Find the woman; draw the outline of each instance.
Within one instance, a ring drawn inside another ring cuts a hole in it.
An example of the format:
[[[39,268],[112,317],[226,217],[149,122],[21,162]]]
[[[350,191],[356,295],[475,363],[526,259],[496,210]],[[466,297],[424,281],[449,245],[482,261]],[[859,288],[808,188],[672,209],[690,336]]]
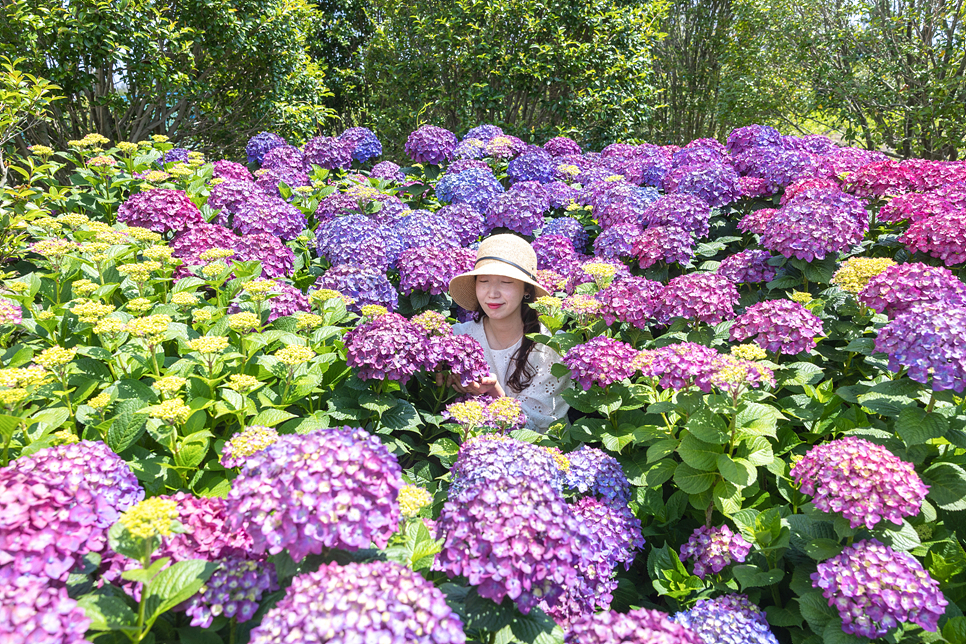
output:
[[[480,320],[454,325],[454,333],[470,335],[483,347],[491,372],[489,377],[464,387],[451,377],[448,383],[460,392],[476,395],[488,394],[494,397],[508,396],[517,400],[528,419],[527,427],[545,433],[552,422],[566,417],[569,407],[560,393],[571,385],[570,378],[555,378],[551,372],[552,365],[560,361],[560,356],[548,346],[535,344],[526,334],[549,332],[539,322],[537,312],[529,306],[537,297],[549,295],[536,281],[537,258],[530,244],[515,235],[505,234],[489,237],[480,244],[474,270],[451,279],[449,292],[455,302],[465,309],[482,313]]]

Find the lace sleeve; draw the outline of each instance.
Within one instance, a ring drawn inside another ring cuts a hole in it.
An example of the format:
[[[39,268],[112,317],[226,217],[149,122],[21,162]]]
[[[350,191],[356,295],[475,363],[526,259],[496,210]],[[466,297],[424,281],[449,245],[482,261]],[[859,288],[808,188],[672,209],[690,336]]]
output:
[[[565,376],[561,378],[554,377],[551,372],[552,365],[560,361],[559,356],[549,347],[538,345],[531,355],[531,361],[536,373],[529,386],[515,396],[527,417],[527,427],[540,432],[546,432],[552,423],[566,416],[569,406],[562,397],[562,392],[571,386],[571,379]]]

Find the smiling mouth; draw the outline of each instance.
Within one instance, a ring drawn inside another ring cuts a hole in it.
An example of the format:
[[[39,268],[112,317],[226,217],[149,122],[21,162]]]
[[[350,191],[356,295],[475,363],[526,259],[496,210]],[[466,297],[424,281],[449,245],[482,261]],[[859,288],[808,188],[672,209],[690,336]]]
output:
[[[500,307],[503,305],[501,304],[488,304],[487,306],[491,309],[495,309]]]

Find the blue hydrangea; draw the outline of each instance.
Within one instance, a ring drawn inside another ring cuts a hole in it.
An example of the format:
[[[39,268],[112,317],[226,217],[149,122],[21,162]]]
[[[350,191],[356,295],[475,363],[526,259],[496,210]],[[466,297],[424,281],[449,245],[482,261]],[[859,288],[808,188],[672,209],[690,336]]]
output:
[[[491,200],[498,195],[504,192],[503,186],[490,170],[470,169],[456,174],[446,174],[436,185],[437,198],[442,202],[461,203],[466,203],[472,206],[480,212],[485,212]]]
[[[363,127],[354,127],[348,129],[338,136],[339,139],[347,142],[353,145],[352,158],[360,163],[364,163],[381,155],[383,151],[382,145],[375,133],[368,129]]]
[[[276,134],[268,132],[260,132],[249,140],[246,146],[246,155],[249,163],[261,163],[266,153],[271,149],[282,146],[287,145],[285,139]]]
[[[362,306],[373,304],[385,306],[389,311],[394,311],[398,306],[398,293],[389,280],[385,273],[369,267],[362,267],[345,264],[331,266],[318,280],[316,284],[318,289],[330,289],[338,291],[343,295],[355,300],[348,308],[356,313],[360,312]]]
[[[425,210],[415,210],[399,219],[392,224],[392,230],[401,242],[404,250],[410,248],[428,246],[443,248],[459,247],[460,243],[458,235],[445,216]]]
[[[464,246],[478,240],[483,235],[485,219],[483,214],[467,203],[457,203],[444,206],[436,213],[445,219],[456,234],[459,244]]]
[[[332,264],[347,264],[371,266],[383,271],[394,265],[405,248],[395,231],[361,214],[352,214],[339,217],[319,226],[316,235],[318,253]]]
[[[473,139],[477,139],[487,143],[494,138],[505,135],[504,134],[503,130],[498,126],[487,124],[483,124],[473,128],[465,135],[463,140]]]
[[[566,474],[566,483],[568,487],[581,493],[588,493],[600,497],[604,502],[617,507],[626,506],[631,498],[630,485],[620,464],[611,456],[599,449],[584,445],[577,450],[568,454],[570,466]]]
[[[705,644],[778,644],[778,640],[771,631],[764,613],[744,595],[729,594],[713,599],[699,599],[692,609],[674,614],[672,621],[689,628],[699,636]]]
[[[536,149],[524,153],[511,160],[508,166],[507,173],[512,184],[523,181],[537,181],[541,183],[548,183],[553,180],[556,163],[553,156],[549,153],[541,149]]]
[[[589,236],[584,228],[582,223],[576,219],[571,217],[561,217],[549,221],[540,231],[540,235],[546,235],[551,234],[563,236],[569,239],[578,253],[582,253],[586,251],[589,240]]]

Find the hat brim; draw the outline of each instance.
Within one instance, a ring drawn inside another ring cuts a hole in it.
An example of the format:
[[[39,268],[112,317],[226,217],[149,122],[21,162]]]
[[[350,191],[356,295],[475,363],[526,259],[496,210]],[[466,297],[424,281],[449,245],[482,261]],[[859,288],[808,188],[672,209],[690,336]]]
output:
[[[471,271],[459,275],[450,280],[449,294],[456,303],[463,308],[470,311],[476,311],[479,306],[479,302],[476,294],[475,279],[477,275],[495,275],[513,278],[535,287],[535,297],[549,296],[549,292],[539,284],[521,271],[511,266],[495,262],[489,262]]]

